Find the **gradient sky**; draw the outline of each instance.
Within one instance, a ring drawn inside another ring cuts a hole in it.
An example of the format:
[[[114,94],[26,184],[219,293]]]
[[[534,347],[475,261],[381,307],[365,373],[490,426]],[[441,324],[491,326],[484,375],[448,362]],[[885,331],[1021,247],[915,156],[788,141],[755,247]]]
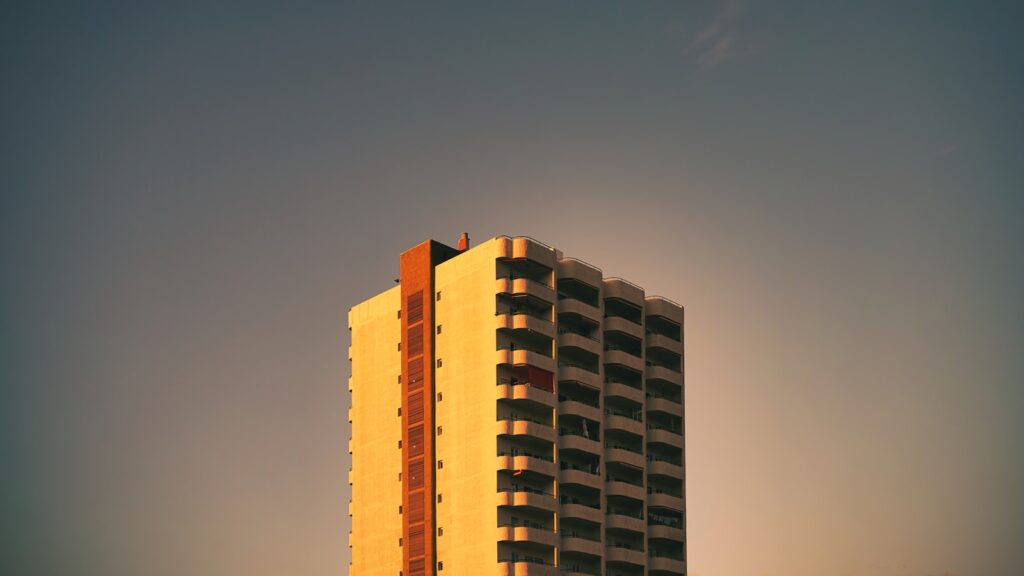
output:
[[[176,7],[25,2],[0,5],[0,251],[3,573],[104,576],[344,575],[347,571],[347,308],[394,284],[400,251],[430,237],[453,244],[464,229],[477,241],[498,234],[528,234],[686,305],[689,565],[694,576],[1015,576],[1024,573],[1024,61],[1020,10],[992,3],[529,3],[202,4]]]

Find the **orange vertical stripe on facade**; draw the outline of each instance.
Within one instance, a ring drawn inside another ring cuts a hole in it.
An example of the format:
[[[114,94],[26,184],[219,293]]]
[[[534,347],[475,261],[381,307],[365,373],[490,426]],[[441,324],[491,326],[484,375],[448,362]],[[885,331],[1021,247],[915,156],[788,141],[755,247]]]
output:
[[[415,576],[436,573],[435,478],[436,471],[434,441],[434,306],[434,266],[457,254],[456,250],[434,241],[427,241],[401,254],[400,271],[402,318],[402,434],[403,542],[403,557],[404,575]]]

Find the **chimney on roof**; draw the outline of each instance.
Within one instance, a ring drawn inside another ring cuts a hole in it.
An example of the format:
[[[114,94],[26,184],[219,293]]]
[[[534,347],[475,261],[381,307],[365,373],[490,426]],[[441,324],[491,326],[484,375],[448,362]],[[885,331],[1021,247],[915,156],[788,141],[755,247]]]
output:
[[[470,242],[468,233],[463,232],[460,237],[458,241],[457,248],[460,252],[465,251],[469,248],[469,244]]]

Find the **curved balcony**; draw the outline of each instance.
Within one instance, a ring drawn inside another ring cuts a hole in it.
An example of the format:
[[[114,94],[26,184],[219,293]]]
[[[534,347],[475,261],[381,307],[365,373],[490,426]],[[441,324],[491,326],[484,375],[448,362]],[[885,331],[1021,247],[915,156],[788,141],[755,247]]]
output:
[[[684,447],[684,441],[683,437],[680,433],[662,429],[652,428],[647,431],[647,443],[660,443],[675,447],[682,448]]]
[[[556,300],[554,289],[539,282],[525,278],[498,278],[496,281],[496,292],[502,294],[508,294],[519,297],[529,297],[542,302],[550,304],[554,304]]]
[[[503,419],[496,422],[498,435],[529,436],[547,442],[554,442],[557,436],[554,428],[550,426],[526,420],[521,420]]]
[[[555,477],[557,470],[554,463],[536,457],[520,455],[516,456],[506,455],[497,456],[497,470],[518,471],[527,471],[552,478]]]
[[[662,412],[674,416],[683,417],[684,413],[683,405],[679,402],[665,398],[660,398],[652,397],[646,399],[646,408],[648,412]]]
[[[619,496],[633,499],[643,502],[647,493],[642,486],[616,481],[607,481],[605,484],[605,493],[609,496]]]
[[[558,479],[560,485],[574,484],[600,490],[602,487],[602,478],[598,475],[589,473],[582,470],[567,469],[565,470],[560,470]]]
[[[644,432],[644,427],[643,423],[632,419],[628,417],[611,414],[605,415],[605,430],[620,430],[634,434],[642,437]]]
[[[554,496],[549,494],[540,494],[522,491],[515,492],[511,491],[497,492],[496,505],[501,506],[527,508],[547,512],[556,512],[558,509],[558,503]]]
[[[644,394],[642,390],[619,382],[609,382],[605,384],[605,397],[617,397],[625,399],[642,406],[644,399]]]
[[[651,296],[644,299],[644,311],[647,316],[661,316],[677,324],[682,324],[684,317],[684,311],[682,306],[672,301],[660,296]]]
[[[551,322],[546,320],[525,314],[500,314],[496,316],[496,329],[523,330],[535,333],[551,338],[555,338],[556,330],[555,325]]]
[[[557,568],[552,565],[521,561],[515,562],[508,561],[504,562],[499,561],[497,573],[498,576],[559,576]]]
[[[637,468],[644,468],[645,459],[644,455],[618,448],[607,448],[605,454],[606,462],[610,463],[614,462],[623,464]]]
[[[605,558],[608,563],[614,563],[631,564],[640,567],[645,566],[646,557],[645,553],[641,551],[615,547],[609,547],[606,552]]]
[[[557,396],[551,392],[525,384],[498,384],[496,396],[499,400],[509,400],[526,401],[554,409],[557,403]]]
[[[676,542],[682,542],[684,539],[684,531],[680,528],[673,527],[665,525],[652,524],[647,527],[648,539],[657,539],[668,540]]]
[[[664,335],[655,333],[652,333],[647,335],[645,345],[649,348],[657,348],[682,357],[683,349],[683,344]]]
[[[616,364],[642,374],[644,370],[644,363],[643,359],[639,357],[620,350],[606,350],[604,354],[604,360],[605,364]]]
[[[685,511],[685,500],[681,497],[663,493],[653,493],[647,495],[648,506],[653,507],[658,507],[681,512]]]
[[[588,337],[570,332],[559,333],[557,340],[558,347],[575,347],[596,356],[600,354],[602,349],[601,343]]]
[[[496,360],[497,364],[523,365],[531,365],[546,371],[551,372],[555,372],[555,360],[552,358],[533,351],[521,349],[511,350],[506,349],[496,350]]]
[[[593,523],[600,524],[604,516],[603,512],[598,508],[594,508],[581,504],[564,503],[560,505],[559,511],[559,515],[561,519],[570,518],[585,520]]]
[[[604,330],[607,332],[616,331],[624,333],[634,337],[639,340],[642,340],[644,336],[644,328],[635,323],[620,317],[609,317],[605,319]]]
[[[555,547],[558,543],[558,535],[552,530],[522,526],[505,526],[497,528],[497,542],[526,542],[547,547]]]
[[[648,573],[659,576],[666,575],[675,575],[684,576],[686,569],[685,561],[662,557],[650,557],[648,561]]]
[[[618,514],[608,514],[605,519],[605,525],[608,530],[622,530],[640,533],[645,533],[647,526],[644,520],[630,516]]]
[[[554,269],[556,265],[556,259],[554,249],[547,245],[532,238],[521,236],[516,237],[503,237],[504,242],[499,244],[497,257],[517,260],[524,259],[532,261],[550,269]]]
[[[647,380],[656,379],[661,380],[679,386],[683,386],[683,380],[682,373],[668,369],[662,366],[647,366],[645,372]]]
[[[558,369],[558,381],[574,381],[590,387],[596,390],[601,390],[601,376],[597,373],[575,366],[560,366]]]
[[[598,557],[603,556],[604,546],[601,542],[583,538],[563,536],[561,539],[560,548],[560,553],[573,553],[584,554]]]
[[[595,440],[576,435],[562,435],[559,439],[559,448],[561,451],[570,450],[576,450],[600,456],[602,453],[602,447],[600,443]]]
[[[647,469],[648,475],[655,475],[669,477],[673,479],[683,479],[683,467],[664,461],[652,460],[647,463]]]
[[[559,278],[572,278],[599,290],[602,285],[602,279],[603,275],[602,271],[598,268],[580,260],[573,258],[564,258],[557,261],[557,274]]]
[[[612,277],[603,279],[605,298],[617,298],[638,306],[642,309],[645,303],[644,292],[643,288],[636,285],[621,278]]]
[[[559,415],[575,415],[597,422],[602,422],[602,413],[599,408],[576,401],[568,400],[564,400],[559,403]]]
[[[567,298],[558,301],[557,310],[558,314],[565,314],[569,313],[578,315],[583,318],[589,321],[595,326],[600,324],[602,314],[599,308],[571,298]]]

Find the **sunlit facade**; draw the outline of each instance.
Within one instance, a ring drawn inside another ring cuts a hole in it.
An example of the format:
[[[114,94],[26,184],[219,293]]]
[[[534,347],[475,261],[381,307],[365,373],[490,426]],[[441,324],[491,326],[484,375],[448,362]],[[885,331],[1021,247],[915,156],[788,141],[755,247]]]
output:
[[[456,249],[429,240],[400,255],[400,283],[350,309],[350,454],[352,576],[418,576],[432,574],[667,576],[686,574],[683,307],[620,278],[605,278],[601,270],[530,238],[498,236],[470,249],[465,234]]]

